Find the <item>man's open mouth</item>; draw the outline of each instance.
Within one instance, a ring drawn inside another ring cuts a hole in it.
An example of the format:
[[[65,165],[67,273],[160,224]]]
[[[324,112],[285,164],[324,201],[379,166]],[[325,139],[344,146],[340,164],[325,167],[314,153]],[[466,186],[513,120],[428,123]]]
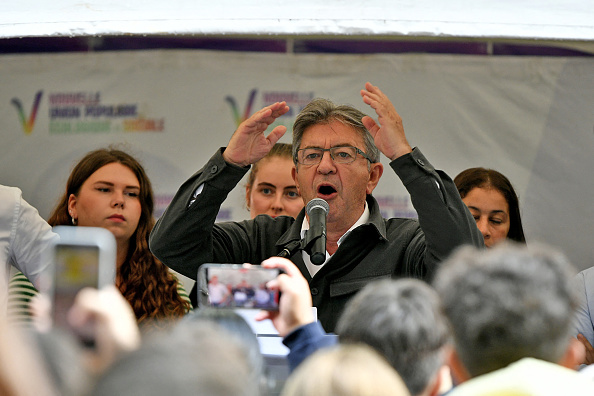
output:
[[[331,186],[327,185],[323,185],[318,188],[318,193],[321,195],[330,195],[337,192],[335,188]]]

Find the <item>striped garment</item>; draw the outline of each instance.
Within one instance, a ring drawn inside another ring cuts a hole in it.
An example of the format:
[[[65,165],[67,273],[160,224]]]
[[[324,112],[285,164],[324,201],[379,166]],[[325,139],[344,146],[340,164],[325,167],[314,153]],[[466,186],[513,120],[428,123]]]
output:
[[[30,305],[32,298],[40,293],[22,272],[18,271],[13,274],[9,283],[7,311],[8,322],[13,325],[17,326],[28,327],[32,326],[33,319],[30,309]],[[177,291],[182,299],[190,304],[190,299],[181,281],[173,274],[174,277],[177,282]]]
[[[183,282],[179,280],[179,279],[176,275],[172,270],[170,270],[177,283],[177,289],[179,296],[180,294],[181,299],[189,303],[190,307],[192,306],[191,301],[188,294],[183,285]],[[192,308],[190,308],[191,312]]]
[[[9,282],[7,312],[8,322],[13,325],[27,327],[32,326],[32,315],[30,311],[30,303],[33,297],[39,294],[39,292],[22,272],[18,271],[14,273]]]

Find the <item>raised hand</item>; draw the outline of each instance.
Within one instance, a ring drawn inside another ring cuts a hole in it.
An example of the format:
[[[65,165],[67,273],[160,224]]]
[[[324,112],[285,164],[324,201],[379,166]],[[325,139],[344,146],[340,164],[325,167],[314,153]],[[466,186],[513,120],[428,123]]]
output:
[[[373,118],[367,116],[363,117],[362,121],[365,126],[370,132],[378,149],[391,160],[393,160],[412,151],[412,149],[405,136],[402,119],[389,99],[379,88],[367,82],[364,89],[360,91],[363,101],[374,109],[378,117],[377,123]]]
[[[279,117],[285,114],[289,109],[285,102],[277,102],[258,111],[246,120],[241,123],[231,138],[229,143],[223,154],[225,161],[240,166],[246,166],[254,163],[265,156],[271,149],[274,144],[283,136],[286,131],[286,126],[276,126],[267,136],[263,135],[267,128]]]

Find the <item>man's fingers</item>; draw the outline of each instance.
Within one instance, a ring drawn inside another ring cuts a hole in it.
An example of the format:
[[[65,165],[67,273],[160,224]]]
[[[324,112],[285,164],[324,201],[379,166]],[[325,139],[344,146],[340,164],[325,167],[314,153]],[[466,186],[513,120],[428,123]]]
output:
[[[249,128],[254,128],[260,131],[264,130],[270,125],[279,117],[283,115],[289,111],[289,106],[287,106],[285,102],[277,102],[262,109],[256,112],[244,122],[244,125]]]
[[[594,351],[594,348],[584,335],[580,334],[578,334],[577,338],[585,347],[587,351]]]
[[[285,102],[278,102],[274,104],[273,104],[271,108],[272,110],[272,115],[275,119],[285,114],[289,111],[289,106],[285,104],[287,103]]]
[[[372,98],[376,100],[379,100],[383,98],[387,98],[387,96],[382,92],[380,88],[368,82],[365,85],[366,90],[367,90]]]
[[[374,137],[377,132],[379,128],[379,126],[374,119],[368,116],[364,116],[362,119],[362,122],[365,127],[372,135]]]
[[[301,276],[301,273],[297,267],[289,260],[285,258],[277,257],[272,257],[263,261],[262,264],[265,268],[277,268],[281,269],[290,276],[297,276],[297,275]]]
[[[271,290],[273,290],[275,291],[280,289],[280,286],[277,278],[271,280],[266,283],[266,287]]]
[[[276,144],[279,139],[284,135],[287,129],[285,126],[279,125],[272,130],[267,137],[271,145],[272,145]]]
[[[257,119],[267,123],[269,125],[275,121],[279,117],[283,115],[289,111],[289,106],[287,106],[285,102],[277,102],[271,105],[269,105],[253,115],[257,116]]]
[[[264,124],[263,120],[271,116],[272,112],[271,108],[265,108],[258,111],[244,121],[239,125],[245,127],[252,129],[257,128],[260,124]]]
[[[277,313],[275,312],[262,310],[257,313],[254,318],[257,321],[261,321],[274,318],[273,317],[273,313]]]
[[[365,85],[365,89],[371,92],[377,93],[378,91],[381,92],[377,86],[375,86],[369,82],[366,82]]]

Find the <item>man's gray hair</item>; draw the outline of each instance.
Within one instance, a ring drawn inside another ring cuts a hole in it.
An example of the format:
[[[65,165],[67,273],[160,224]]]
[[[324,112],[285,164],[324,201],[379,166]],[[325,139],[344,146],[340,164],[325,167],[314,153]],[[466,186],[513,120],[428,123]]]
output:
[[[372,282],[367,285],[349,301],[337,325],[336,331],[341,343],[365,343],[379,352],[401,376],[412,396],[423,392],[445,362],[444,346],[449,342],[449,332],[447,320],[442,314],[437,293],[423,281],[409,278],[397,280],[386,279]]]
[[[120,395],[125,396],[142,395],[151,396],[174,395],[189,395],[196,394],[214,396],[254,396],[259,395],[258,385],[252,377],[248,358],[239,342],[222,327],[213,322],[202,321],[193,323],[189,322],[181,323],[169,332],[152,334],[138,349],[122,357],[101,376],[90,394],[94,396],[105,396]]]
[[[445,313],[451,324],[455,348],[463,365],[473,377],[499,369],[525,357],[531,357],[556,363],[562,358],[570,341],[572,320],[577,300],[572,284],[575,271],[564,254],[553,248],[538,244],[527,246],[504,243],[489,250],[479,250],[469,247],[462,248],[446,261],[436,275],[434,284],[441,298]]]
[[[299,113],[293,125],[293,161],[297,167],[297,152],[300,148],[302,139],[304,133],[309,127],[320,124],[328,124],[334,121],[338,121],[346,125],[350,126],[362,136],[365,145],[364,150],[373,164],[380,161],[380,153],[374,142],[373,138],[361,121],[366,114],[349,105],[337,105],[329,100],[320,98],[316,98],[307,104]]]

